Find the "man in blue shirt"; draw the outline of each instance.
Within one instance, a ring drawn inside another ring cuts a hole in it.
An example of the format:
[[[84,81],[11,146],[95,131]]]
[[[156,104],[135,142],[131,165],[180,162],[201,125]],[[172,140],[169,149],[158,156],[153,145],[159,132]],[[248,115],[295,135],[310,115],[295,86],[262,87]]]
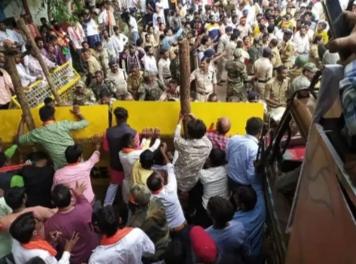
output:
[[[226,264],[244,263],[243,260],[245,256],[249,255],[249,250],[246,238],[246,234],[244,227],[242,223],[237,221],[229,221],[233,218],[234,210],[233,206],[229,201],[224,198],[217,196],[213,196],[215,197],[210,198],[207,207],[208,213],[213,222],[213,225],[206,229],[206,230],[214,240],[216,242],[219,252],[219,259],[217,263]]]
[[[239,135],[233,136],[228,142],[226,151],[227,153],[228,166],[227,166],[229,182],[229,186],[233,189],[239,186],[244,185],[261,186],[261,180],[257,176],[255,172],[255,168],[254,163],[256,159],[259,147],[258,143],[262,132],[263,126],[263,122],[261,118],[253,117],[248,119],[246,125],[246,132],[247,134],[243,136]]]
[[[263,228],[265,220],[266,214],[263,193],[262,189],[258,188],[256,192],[251,186],[239,186],[236,190],[233,196],[233,199],[236,205],[237,209],[235,213],[231,222],[235,224],[238,223],[242,224],[246,233],[246,241],[247,246],[250,250],[248,256],[248,263],[262,263],[263,258],[262,253],[263,232]]]

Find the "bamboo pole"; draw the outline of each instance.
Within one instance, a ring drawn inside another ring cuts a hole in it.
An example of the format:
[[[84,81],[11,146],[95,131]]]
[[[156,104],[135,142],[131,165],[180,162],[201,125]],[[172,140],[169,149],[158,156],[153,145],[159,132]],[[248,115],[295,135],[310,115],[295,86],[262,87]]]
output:
[[[59,104],[61,104],[61,99],[58,94],[56,90],[55,86],[50,76],[49,70],[42,57],[40,51],[37,46],[23,19],[21,17],[17,22],[18,26],[25,34],[30,43],[33,50],[36,58],[39,62],[40,64],[47,81],[50,88],[52,94],[53,94],[55,101]]]
[[[180,96],[181,114],[184,115],[188,114],[191,112],[190,101],[190,76],[191,72],[190,67],[190,47],[187,39],[183,39],[183,40],[179,42],[179,52],[180,76]]]
[[[35,126],[33,118],[30,109],[29,104],[28,104],[24,93],[24,89],[22,86],[20,78],[16,68],[16,63],[15,59],[17,52],[16,50],[12,50],[8,48],[5,52],[6,56],[6,68],[11,78],[17,97],[17,99],[21,107],[23,114],[24,119],[29,130],[31,130],[35,128]]]

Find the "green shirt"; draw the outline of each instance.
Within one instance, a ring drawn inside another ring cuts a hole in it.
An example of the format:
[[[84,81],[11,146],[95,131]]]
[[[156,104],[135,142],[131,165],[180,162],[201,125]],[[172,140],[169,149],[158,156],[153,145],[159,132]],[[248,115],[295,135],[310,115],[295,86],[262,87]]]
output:
[[[27,134],[23,135],[19,138],[19,144],[33,143],[37,143],[41,144],[43,148],[47,151],[51,158],[54,164],[55,169],[58,169],[62,167],[67,163],[65,157],[65,151],[68,146],[74,145],[74,141],[71,136],[69,132],[72,130],[78,130],[85,127],[89,124],[85,119],[80,121],[61,121],[57,122],[37,128],[33,130]]]
[[[6,232],[2,231],[1,233],[0,231],[0,258],[1,258],[7,255],[11,252],[11,238],[8,232]],[[0,199],[0,218],[9,214],[13,212],[12,211],[10,207],[8,207],[3,196]]]

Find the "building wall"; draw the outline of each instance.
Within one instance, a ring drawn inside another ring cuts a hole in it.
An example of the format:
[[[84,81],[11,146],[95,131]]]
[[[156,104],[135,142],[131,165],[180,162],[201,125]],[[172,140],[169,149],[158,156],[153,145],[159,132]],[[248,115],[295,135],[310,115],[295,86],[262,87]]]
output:
[[[26,0],[34,23],[40,25],[40,18],[42,17],[46,17],[44,18],[48,19],[47,12],[47,4],[42,0]]]

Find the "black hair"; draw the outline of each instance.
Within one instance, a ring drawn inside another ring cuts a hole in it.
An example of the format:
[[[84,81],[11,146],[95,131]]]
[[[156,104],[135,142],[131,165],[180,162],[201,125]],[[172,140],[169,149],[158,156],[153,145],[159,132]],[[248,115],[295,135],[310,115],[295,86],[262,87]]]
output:
[[[20,242],[21,244],[25,244],[31,241],[31,239],[33,236],[33,232],[35,231],[36,225],[35,216],[34,218],[33,212],[27,212],[29,213],[20,214],[22,215],[18,216],[10,226],[9,232],[13,238]]]
[[[37,256],[38,257],[34,257],[27,261],[26,264],[46,264],[46,262],[41,258]]]
[[[162,178],[160,175],[160,173],[156,171],[155,171],[147,178],[147,182],[146,182],[148,189],[152,192],[158,191],[162,186],[163,185]]]
[[[270,44],[274,47],[276,47],[278,44],[278,40],[276,39],[272,39],[270,42]]]
[[[134,137],[135,136],[131,133],[127,133],[123,135],[121,139],[121,145],[120,149],[130,147],[130,145]]]
[[[99,229],[100,233],[101,233],[109,237],[113,236],[117,231],[119,227],[119,217],[114,208],[110,205],[108,205],[95,211],[92,216],[92,221],[93,225]]]
[[[51,106],[47,105],[41,107],[39,111],[40,118],[42,122],[45,122],[53,119],[54,117],[55,112],[55,108]]]
[[[135,46],[141,46],[143,43],[144,42],[142,38],[139,38],[137,39],[135,44],[137,45]]]
[[[225,227],[227,222],[231,220],[234,214],[234,208],[230,201],[226,199],[219,196],[215,196],[210,198],[207,205],[207,209],[210,217],[211,217],[214,223],[214,226],[218,228],[223,228]]]
[[[276,68],[277,73],[281,73],[283,70],[287,70],[288,69],[285,65],[281,65]]]
[[[47,106],[53,102],[55,101],[50,97],[46,97],[44,100],[44,104]]]
[[[4,196],[6,204],[13,210],[17,210],[18,209],[24,204],[24,200],[26,196],[25,192],[25,188],[19,187],[14,187],[5,191],[5,196]]]
[[[190,138],[194,139],[198,139],[202,138],[205,135],[206,131],[206,127],[203,121],[199,119],[190,119],[187,125],[187,131]]]
[[[128,118],[128,112],[125,108],[119,107],[118,107],[114,110],[114,114],[116,118],[117,122],[126,122],[126,121]]]
[[[154,156],[154,164],[161,165],[165,165],[165,161],[164,157],[161,152],[160,149],[158,149],[153,152]]]
[[[7,160],[7,158],[3,151],[1,151],[0,154],[0,168],[4,166]]]
[[[154,163],[154,153],[150,150],[146,149],[148,150],[143,151],[140,155],[140,161],[142,168],[147,169],[147,170],[151,169],[151,168]]]
[[[70,205],[71,199],[71,194],[70,189],[66,186],[62,184],[57,184],[53,189],[51,194],[51,198],[54,206],[60,208],[64,208]]]
[[[81,145],[76,144],[75,145],[69,146],[66,148],[65,153],[66,160],[69,164],[78,162],[78,161],[82,154],[82,150],[80,146]]]
[[[254,136],[258,135],[261,131],[262,133],[263,125],[263,121],[261,118],[255,117],[251,117],[251,118],[247,120],[246,125],[246,130],[247,134]]]
[[[186,250],[186,248],[183,241],[180,239],[172,239],[172,240],[169,244],[167,249],[164,255],[164,260],[166,264],[178,264],[185,263],[186,257],[186,255],[189,250]]]
[[[36,39],[34,39],[36,43],[40,41],[43,41],[43,38],[38,36],[36,37],[34,38]]]
[[[235,191],[233,195],[233,198],[236,204],[242,206],[240,205],[244,205],[242,207],[244,211],[249,211],[254,209],[257,202],[257,195],[255,190],[250,186],[239,186]]]
[[[47,153],[42,151],[34,151],[36,152],[32,152],[27,155],[27,160],[31,160],[32,162],[36,162],[42,160],[49,160],[49,157]]]
[[[209,157],[212,167],[217,167],[222,166],[226,164],[226,156],[225,151],[222,150],[217,148],[213,148],[210,153],[209,156]]]

